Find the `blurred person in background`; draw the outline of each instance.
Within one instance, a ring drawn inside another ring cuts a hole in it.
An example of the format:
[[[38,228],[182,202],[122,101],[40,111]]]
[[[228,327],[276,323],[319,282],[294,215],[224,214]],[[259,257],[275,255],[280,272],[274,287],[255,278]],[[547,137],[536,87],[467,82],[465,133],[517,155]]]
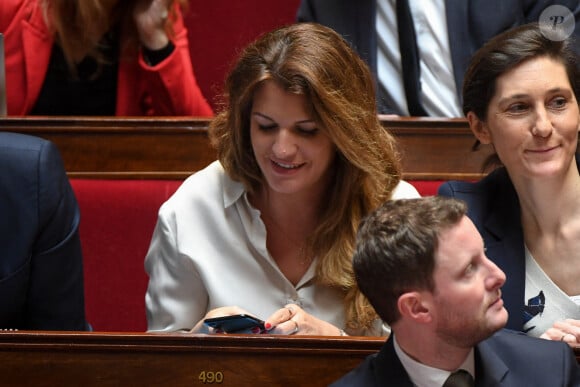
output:
[[[8,115],[115,115],[122,116],[167,115],[212,116],[212,110],[198,87],[192,67],[186,30],[183,23],[181,6],[187,4],[187,0],[1,0],[0,5],[0,30],[5,40],[7,107]]]

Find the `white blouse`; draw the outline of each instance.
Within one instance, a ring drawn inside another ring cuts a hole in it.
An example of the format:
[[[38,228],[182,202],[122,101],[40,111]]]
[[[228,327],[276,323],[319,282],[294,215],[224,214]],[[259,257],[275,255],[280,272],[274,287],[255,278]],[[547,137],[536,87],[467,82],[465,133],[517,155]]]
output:
[[[559,288],[542,269],[535,260],[525,245],[526,272],[525,293],[525,301],[524,324],[523,329],[529,336],[539,337],[556,322],[568,318],[580,320],[580,305],[574,301],[574,297],[570,297]]]
[[[211,309],[226,306],[238,306],[262,319],[266,319],[276,310],[289,303],[296,303],[308,313],[341,329],[345,329],[345,316],[343,304],[343,293],[336,289],[316,284],[314,280],[316,259],[295,287],[282,273],[266,248],[266,229],[260,217],[260,212],[250,205],[243,184],[229,179],[219,162],[215,161],[204,169],[189,177],[168,201],[161,206],[157,223],[145,261],[145,269],[149,276],[149,282],[146,294],[146,308],[149,331],[168,331],[189,330]],[[393,193],[393,198],[418,197],[418,192],[409,183],[401,182]],[[389,331],[378,320],[371,332],[348,332],[352,334],[385,335]]]

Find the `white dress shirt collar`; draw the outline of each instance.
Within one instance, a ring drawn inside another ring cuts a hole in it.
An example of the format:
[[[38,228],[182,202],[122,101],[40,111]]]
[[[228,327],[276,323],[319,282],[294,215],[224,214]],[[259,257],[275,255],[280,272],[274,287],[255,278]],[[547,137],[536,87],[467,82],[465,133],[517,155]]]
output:
[[[402,350],[397,341],[396,336],[394,336],[394,349],[402,364],[414,385],[420,387],[442,387],[451,372],[431,367],[421,363],[413,359]],[[474,349],[472,348],[467,357],[458,369],[463,369],[469,372],[473,376],[475,376]]]

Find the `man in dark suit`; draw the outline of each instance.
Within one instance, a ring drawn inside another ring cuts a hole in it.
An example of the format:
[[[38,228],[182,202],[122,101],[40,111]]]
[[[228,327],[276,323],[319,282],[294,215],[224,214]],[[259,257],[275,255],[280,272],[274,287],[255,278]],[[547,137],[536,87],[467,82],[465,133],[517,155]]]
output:
[[[79,235],[79,209],[57,149],[51,142],[35,137],[12,133],[0,133],[0,326],[0,330],[85,330],[89,328],[85,318],[82,257]]]
[[[379,353],[369,356],[362,364],[338,381],[332,386],[450,386],[580,386],[580,370],[570,347],[566,343],[529,337],[521,333],[502,329],[507,321],[507,312],[504,308],[500,290],[506,279],[504,273],[486,257],[482,239],[476,228],[467,216],[465,203],[451,198],[433,196],[422,198],[387,202],[362,221],[358,232],[353,264],[358,285],[383,320],[391,326],[392,334]],[[465,384],[448,384],[459,377]]]
[[[302,0],[295,19],[300,22],[316,22],[329,26],[345,37],[369,65],[378,82],[377,95],[379,113],[403,115],[423,115],[456,117],[461,116],[461,93],[463,77],[473,53],[492,37],[503,31],[522,24],[539,21],[543,11],[552,4],[566,7],[575,18],[574,36],[580,39],[580,0],[445,0],[443,5],[435,6],[433,1],[410,2],[417,33],[420,65],[418,89],[425,113],[409,114],[408,103],[404,104],[405,94],[397,93],[397,83],[401,84],[402,70],[399,59],[400,54],[394,0]],[[390,57],[392,67],[381,71],[378,62],[389,62]],[[381,50],[385,51],[385,59],[381,60]],[[448,89],[448,93],[440,94],[441,89]],[[389,35],[391,39],[385,38],[381,35]],[[383,26],[381,16],[386,19]]]

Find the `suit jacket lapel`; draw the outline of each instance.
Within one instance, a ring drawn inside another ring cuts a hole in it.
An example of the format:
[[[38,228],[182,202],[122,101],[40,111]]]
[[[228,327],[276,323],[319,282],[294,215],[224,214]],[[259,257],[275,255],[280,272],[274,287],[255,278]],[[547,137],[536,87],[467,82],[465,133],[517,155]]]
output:
[[[495,174],[493,184],[489,184],[490,192],[489,202],[494,203],[487,216],[483,220],[483,228],[482,233],[486,241],[487,255],[494,258],[494,262],[506,273],[506,282],[502,289],[502,295],[506,309],[511,311],[506,328],[521,331],[524,323],[523,316],[523,307],[526,303],[525,294],[525,256],[523,230],[521,224],[521,213],[518,196],[504,167],[503,170],[492,172]],[[576,162],[580,170],[580,158],[577,154]]]
[[[475,387],[495,387],[501,385],[509,370],[506,364],[497,356],[489,345],[484,340],[475,347]]]
[[[449,44],[453,68],[455,82],[460,103],[462,103],[462,90],[463,78],[472,54],[471,50],[472,44],[470,43],[468,34],[469,28],[468,11],[469,1],[461,0],[446,0],[445,3]]]
[[[492,347],[487,341],[494,338],[492,337],[478,344],[475,348],[475,387],[494,387],[501,386],[506,379],[509,372],[509,368],[505,363],[494,351]],[[392,334],[377,356],[373,361],[372,367],[374,375],[374,385],[381,386],[406,387],[414,387],[403,366],[395,352],[393,344],[393,338]]]
[[[521,224],[521,216],[518,197],[505,169],[501,171],[496,171],[494,184],[488,200],[493,203],[491,210],[483,220],[483,228],[482,233],[486,243],[487,255],[493,258],[494,262],[506,273],[506,282],[502,290],[502,296],[507,310],[512,311],[509,315],[508,328],[516,330],[522,330],[523,324],[523,305],[525,301],[525,259],[523,234]]]
[[[395,351],[393,343],[393,335],[391,335],[375,359],[373,359],[373,364],[375,385],[380,386],[407,387],[413,387],[413,384],[410,379],[398,357]]]
[[[359,54],[368,64],[372,72],[376,77],[377,71],[377,38],[375,21],[376,17],[376,0],[356,1],[347,0],[345,6],[350,7],[349,14],[355,19],[352,40],[356,47]]]

